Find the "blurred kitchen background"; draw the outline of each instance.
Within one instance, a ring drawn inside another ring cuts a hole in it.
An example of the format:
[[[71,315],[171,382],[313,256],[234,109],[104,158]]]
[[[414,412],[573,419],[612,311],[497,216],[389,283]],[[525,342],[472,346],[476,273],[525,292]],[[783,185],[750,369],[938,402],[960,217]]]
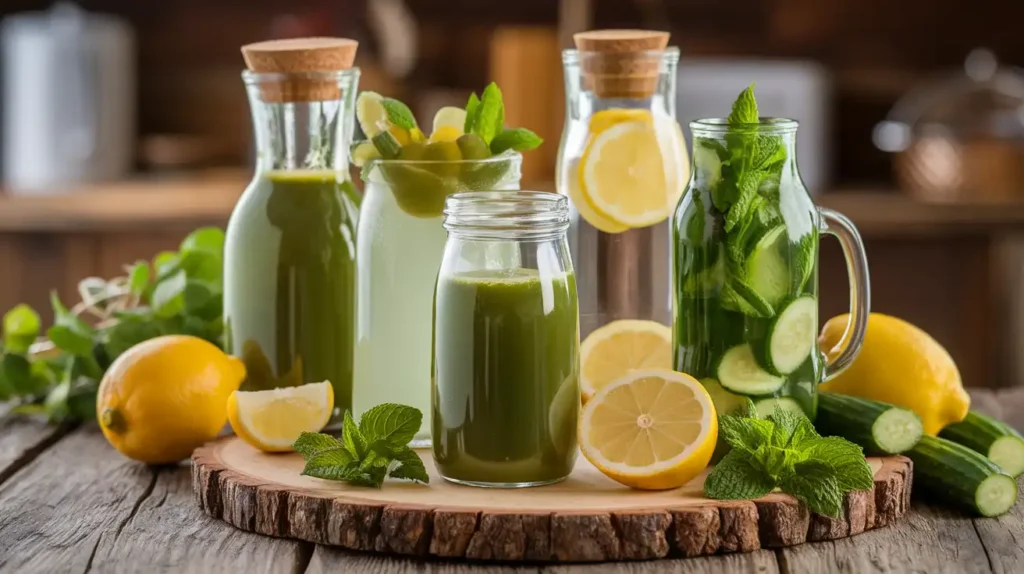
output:
[[[251,173],[251,126],[240,74],[240,45],[264,39],[316,35],[346,36],[359,40],[360,86],[405,100],[422,120],[443,104],[463,105],[467,94],[495,79],[504,90],[508,124],[530,126],[547,140],[541,151],[528,154],[522,187],[551,190],[564,103],[559,48],[571,46],[571,34],[591,27],[668,29],[684,55],[679,74],[678,107],[681,122],[709,115],[724,115],[737,92],[754,80],[763,114],[795,117],[801,121],[799,165],[818,202],[850,215],[866,239],[873,283],[873,310],[903,317],[928,330],[953,353],[968,386],[1004,386],[1024,383],[1024,73],[1024,45],[1019,32],[1024,3],[954,0],[731,0],[244,0],[98,0],[52,5],[42,0],[3,0],[0,7],[0,311],[22,301],[46,310],[48,291],[55,287],[66,300],[77,300],[76,286],[81,277],[120,275],[123,265],[175,246],[187,231],[204,224],[223,225]],[[826,238],[821,264],[822,320],[847,308],[846,274],[837,243]]]

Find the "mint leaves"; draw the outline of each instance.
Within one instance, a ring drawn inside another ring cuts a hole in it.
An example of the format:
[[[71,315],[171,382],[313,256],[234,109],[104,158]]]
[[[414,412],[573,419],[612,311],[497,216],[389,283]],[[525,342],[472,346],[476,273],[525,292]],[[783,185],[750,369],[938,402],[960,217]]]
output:
[[[873,474],[864,457],[861,447],[838,437],[821,438],[808,418],[800,414],[778,408],[765,419],[758,418],[749,400],[743,414],[719,416],[719,438],[733,448],[713,469],[705,481],[703,493],[710,498],[724,500],[752,499],[761,497],[778,488],[804,502],[811,511],[832,517],[841,516],[845,492],[856,490],[870,489],[873,485]]]
[[[329,480],[338,480],[361,486],[380,487],[386,477],[429,483],[429,477],[419,455],[407,446],[419,428],[422,421],[422,413],[413,407],[388,403],[374,407],[362,415],[357,426],[350,412],[345,413],[341,440],[323,433],[302,433],[292,447],[307,461],[301,474]]]
[[[411,110],[402,102],[396,99],[390,98],[381,98],[381,104],[387,113],[388,121],[392,124],[407,130],[411,130],[417,127],[415,118]]]
[[[734,126],[744,124],[757,124],[759,121],[759,113],[757,103],[753,93],[754,85],[753,83],[741,92],[733,104],[731,112],[727,119],[729,125]]]
[[[533,132],[525,128],[505,128],[504,106],[502,94],[496,83],[492,82],[485,88],[480,97],[473,93],[469,96],[466,106],[466,118],[464,126],[464,133],[477,135],[487,144],[492,154],[499,154],[509,150],[521,152],[532,150],[540,146],[544,141]]]

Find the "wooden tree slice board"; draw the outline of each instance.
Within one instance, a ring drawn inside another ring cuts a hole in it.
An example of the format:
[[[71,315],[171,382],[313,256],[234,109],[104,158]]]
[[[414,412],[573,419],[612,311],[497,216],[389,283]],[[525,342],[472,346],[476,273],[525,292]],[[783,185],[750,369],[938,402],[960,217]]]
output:
[[[551,486],[516,490],[483,489],[452,484],[439,478],[428,449],[419,451],[431,477],[430,485],[390,480],[379,490],[301,476],[304,460],[297,454],[263,454],[233,436],[204,445],[193,453],[193,487],[198,505],[207,513],[246,531],[380,553],[482,560],[576,562],[647,559],[747,551],[841,538],[892,523],[908,510],[912,478],[912,461],[902,456],[868,459],[875,474],[874,490],[853,492],[846,497],[844,519],[834,519],[811,513],[792,496],[774,493],[756,501],[716,501],[702,497],[704,474],[677,490],[651,492],[631,490],[607,478],[581,456],[569,479]]]

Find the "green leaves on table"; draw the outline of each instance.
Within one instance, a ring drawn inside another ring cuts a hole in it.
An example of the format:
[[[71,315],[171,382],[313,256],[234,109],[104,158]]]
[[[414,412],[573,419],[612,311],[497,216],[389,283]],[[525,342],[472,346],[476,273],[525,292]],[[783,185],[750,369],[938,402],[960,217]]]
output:
[[[292,446],[307,461],[301,474],[329,480],[338,480],[361,486],[380,487],[386,477],[429,483],[429,477],[419,455],[408,446],[422,422],[422,413],[413,407],[388,403],[374,407],[362,415],[357,426],[350,412],[345,413],[341,440],[325,433],[303,433]]]
[[[0,401],[17,400],[16,412],[43,412],[53,421],[92,419],[95,415],[95,392],[105,371],[115,359],[134,345],[162,335],[179,334],[197,336],[222,347],[223,248],[225,238],[222,230],[210,226],[193,231],[180,244],[178,251],[160,252],[151,262],[140,260],[127,267],[125,277],[109,281],[94,277],[81,280],[78,290],[84,300],[71,311],[55,293],[50,295],[55,323],[44,332],[54,350],[41,355],[32,353],[30,347],[44,333],[38,312],[23,304],[11,309],[3,318],[3,354],[0,363]],[[83,319],[84,308],[96,317],[95,325]]]
[[[711,471],[704,484],[704,493],[710,498],[725,500],[752,499],[766,495],[777,488],[802,500],[811,511],[833,517],[842,515],[844,493],[854,490],[870,489],[873,485],[873,474],[859,446],[838,437],[822,438],[804,415],[778,408],[766,418],[758,418],[751,402],[743,412],[719,417],[719,437],[733,448]]]

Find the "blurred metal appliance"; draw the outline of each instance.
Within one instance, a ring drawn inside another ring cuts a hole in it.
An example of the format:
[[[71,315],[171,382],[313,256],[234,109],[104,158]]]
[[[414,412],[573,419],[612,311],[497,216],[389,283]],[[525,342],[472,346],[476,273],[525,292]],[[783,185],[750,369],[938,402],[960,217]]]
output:
[[[10,193],[43,193],[57,191],[69,184],[115,179],[130,172],[134,156],[135,86],[133,34],[127,23],[114,17],[87,13],[72,5],[58,4],[47,12],[18,14],[4,19],[0,26],[0,52],[3,74],[0,102],[2,109],[2,172],[4,185]]]
[[[728,116],[732,103],[740,92],[751,83],[755,83],[755,93],[761,115],[791,118],[799,122],[797,153],[800,172],[805,183],[812,193],[827,191],[830,162],[829,111],[830,79],[823,67],[813,62],[797,60],[744,60],[720,58],[682,58],[679,63],[677,97],[677,116],[686,136],[688,149],[692,149],[691,135],[687,126],[690,121],[703,118]]]
[[[991,51],[978,49],[969,53],[962,71],[928,83],[911,91],[897,102],[886,119],[875,127],[872,140],[880,150],[893,153],[893,164],[898,183],[903,190],[922,200],[938,202],[965,201],[977,202],[1018,201],[1024,197],[1024,75],[1015,69],[1000,67]]]

